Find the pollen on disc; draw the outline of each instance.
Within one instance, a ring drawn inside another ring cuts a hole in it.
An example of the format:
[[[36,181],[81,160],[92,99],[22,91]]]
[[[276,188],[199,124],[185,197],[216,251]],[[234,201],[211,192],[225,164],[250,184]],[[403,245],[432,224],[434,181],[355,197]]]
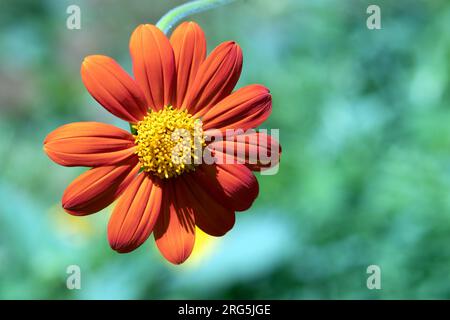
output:
[[[195,160],[205,144],[202,128],[202,124],[200,120],[193,117],[185,111],[174,109],[170,106],[166,106],[164,109],[157,111],[150,111],[145,118],[132,127],[136,130],[135,141],[137,147],[136,154],[138,155],[143,171],[154,174],[160,178],[166,179],[178,176],[185,172],[195,170]]]

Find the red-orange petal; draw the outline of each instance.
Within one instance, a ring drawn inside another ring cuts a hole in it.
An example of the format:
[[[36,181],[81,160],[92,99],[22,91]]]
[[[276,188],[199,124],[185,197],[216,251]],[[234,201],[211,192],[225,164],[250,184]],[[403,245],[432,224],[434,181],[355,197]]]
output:
[[[262,132],[252,132],[228,137],[222,141],[215,141],[207,145],[208,151],[209,152],[214,155],[214,159],[216,163],[229,163],[230,160],[235,163],[244,164],[250,169],[254,171],[259,171],[273,167],[279,163],[281,152],[281,146],[275,138]],[[208,134],[207,130],[204,134]]]
[[[209,185],[204,185],[199,181],[197,181],[193,175],[185,175],[177,181],[177,187],[180,191],[180,193],[184,194],[190,206],[194,212],[196,225],[207,234],[214,236],[222,236],[228,232],[234,226],[235,220],[235,215],[234,210],[220,203],[205,190]]]
[[[172,104],[175,90],[176,72],[174,53],[171,45],[168,39],[155,25],[146,24],[138,26],[132,34],[130,40],[130,51],[133,63],[133,72],[137,82],[144,92],[147,102],[151,109],[156,110],[160,110],[166,105]]]
[[[177,71],[177,88],[176,92],[175,107],[181,107],[186,94],[196,75],[200,66],[205,59],[206,53],[206,41],[204,33],[200,26],[194,22],[184,22],[175,29],[170,39],[174,51]]]
[[[179,181],[170,180],[165,182],[163,206],[160,216],[155,226],[154,235],[157,246],[163,256],[170,262],[174,264],[181,264],[190,256],[195,242],[195,220],[193,210],[188,205],[186,197],[177,186]]]
[[[73,181],[66,189],[62,198],[62,205],[65,210],[72,215],[81,216],[91,214],[100,211],[112,203],[128,186],[138,173],[139,167],[137,159],[133,159],[119,165],[99,167],[91,169],[82,174]]]
[[[216,129],[223,131],[227,129],[239,129],[246,130],[257,127],[267,119],[271,112],[272,106],[271,96],[267,88],[261,85],[250,85],[236,91],[221,101],[216,105],[210,109],[202,116],[203,126],[203,130]]]
[[[108,238],[111,248],[121,253],[129,252],[134,250],[144,243],[151,233],[160,213],[162,198],[162,189],[148,174],[142,173],[130,185],[120,198],[111,216],[108,226]]]
[[[216,47],[201,65],[195,78],[187,93],[182,107],[187,109],[192,114],[197,113],[201,115],[213,106],[231,93],[239,79],[242,68],[242,52],[239,46],[234,42],[225,42]],[[201,110],[205,111],[199,112]]]
[[[207,193],[211,195],[214,199],[222,205],[236,211],[244,211],[250,208],[259,193],[259,187],[258,182],[254,174],[245,165],[237,164],[218,164],[214,165],[200,165],[193,174],[195,180],[199,182]]]
[[[86,166],[90,167],[115,164],[134,155],[135,147],[134,138],[130,133],[126,131],[111,125],[95,122],[78,122],[64,125],[60,127],[48,134],[44,141],[44,150],[53,161],[64,166]]]
[[[85,58],[81,67],[81,77],[87,89],[94,99],[102,105],[106,109],[114,115],[128,122],[134,123],[142,119],[147,114],[147,104],[143,93],[135,81],[120,66],[115,60],[109,57],[100,55],[93,55]]]

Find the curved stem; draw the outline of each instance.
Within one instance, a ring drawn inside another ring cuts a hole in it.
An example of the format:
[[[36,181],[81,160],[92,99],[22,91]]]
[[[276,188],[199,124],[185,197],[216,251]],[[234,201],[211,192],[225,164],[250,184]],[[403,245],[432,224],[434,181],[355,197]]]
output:
[[[199,13],[219,6],[224,5],[231,2],[236,0],[194,0],[181,5],[171,10],[167,13],[157,22],[156,26],[167,35],[171,28],[175,25],[181,20],[193,14]]]

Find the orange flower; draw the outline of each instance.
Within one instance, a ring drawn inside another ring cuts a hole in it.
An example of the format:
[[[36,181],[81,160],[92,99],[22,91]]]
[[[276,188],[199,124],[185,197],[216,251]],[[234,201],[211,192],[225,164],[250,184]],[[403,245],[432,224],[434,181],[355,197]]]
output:
[[[66,189],[62,198],[63,209],[72,215],[81,216],[97,212],[119,199],[108,224],[108,237],[111,248],[122,253],[129,252],[137,248],[153,233],[159,250],[166,259],[175,264],[180,264],[190,256],[195,240],[195,225],[211,236],[222,236],[234,226],[235,212],[249,209],[258,194],[258,183],[252,171],[259,171],[276,163],[265,164],[243,160],[239,163],[198,164],[198,152],[210,148],[213,155],[237,157],[234,151],[225,150],[215,152],[211,146],[223,144],[242,145],[246,153],[279,151],[277,142],[269,136],[254,131],[243,135],[236,134],[228,141],[209,143],[207,137],[213,128],[225,134],[226,129],[248,129],[258,127],[271,113],[271,96],[268,89],[260,85],[249,85],[232,93],[242,70],[242,51],[235,42],[223,42],[206,57],[206,41],[202,29],[194,22],[185,22],[176,29],[169,40],[157,27],[148,24],[138,26],[131,36],[130,49],[133,65],[134,80],[112,58],[98,55],[85,57],[81,67],[81,77],[88,91],[109,112],[131,124],[133,129],[131,133],[111,125],[94,122],[81,122],[64,125],[50,133],[44,141],[44,150],[53,161],[64,166],[84,166],[92,168],[75,179]],[[193,140],[173,136],[176,129],[181,129],[198,138]],[[182,161],[176,161],[170,155],[174,149]]]

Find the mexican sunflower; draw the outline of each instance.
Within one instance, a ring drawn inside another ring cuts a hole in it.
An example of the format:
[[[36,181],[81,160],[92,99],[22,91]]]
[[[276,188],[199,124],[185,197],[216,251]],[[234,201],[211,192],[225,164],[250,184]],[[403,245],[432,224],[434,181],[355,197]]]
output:
[[[215,157],[224,156],[230,148],[218,148],[220,144],[242,145],[247,153],[279,151],[279,144],[268,135],[254,131],[249,133],[248,129],[255,128],[267,119],[271,111],[271,96],[268,89],[261,85],[250,85],[233,92],[241,72],[243,59],[240,47],[234,42],[223,42],[206,57],[206,41],[203,31],[195,22],[185,22],[177,28],[169,39],[154,25],[147,24],[138,26],[132,34],[129,44],[133,68],[134,79],[111,58],[101,55],[87,56],[82,63],[81,74],[83,83],[94,99],[108,111],[131,125],[131,133],[111,125],[97,122],[80,122],[63,125],[49,134],[44,141],[44,150],[53,161],[64,166],[92,167],[73,181],[62,194],[62,205],[66,212],[78,216],[88,215],[99,211],[118,200],[108,223],[108,238],[111,248],[123,254],[137,248],[153,233],[157,246],[164,257],[173,264],[180,264],[188,258],[194,246],[196,226],[211,236],[222,236],[234,226],[236,212],[248,209],[259,193],[258,183],[252,171],[259,171],[274,165],[278,160],[268,164],[250,162],[201,164],[172,160],[171,153],[179,140],[172,138],[175,129],[182,129],[201,138],[182,144],[182,148],[195,153],[209,148]],[[240,129],[245,133],[232,135],[231,139],[208,142],[208,133],[213,130],[225,133],[226,129]],[[237,157],[235,151],[226,156]]]

